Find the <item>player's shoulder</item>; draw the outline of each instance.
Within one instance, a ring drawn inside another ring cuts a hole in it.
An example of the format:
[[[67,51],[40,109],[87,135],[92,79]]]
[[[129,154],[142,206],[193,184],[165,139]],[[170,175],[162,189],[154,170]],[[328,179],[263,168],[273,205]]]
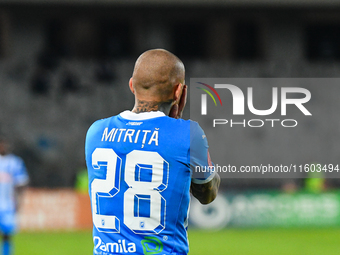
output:
[[[22,159],[18,156],[12,153],[10,153],[5,156],[9,158],[9,159],[16,160],[20,160]]]
[[[188,120],[190,121],[190,131],[193,132],[203,132],[203,130],[199,124],[198,122],[192,120]]]
[[[201,126],[200,126],[198,122],[194,121],[191,121],[190,124],[190,137],[191,141],[199,139],[198,140],[205,140],[206,140],[206,136],[204,131]]]
[[[189,119],[188,121],[191,127],[196,128],[201,128],[198,122],[197,122],[193,120]]]
[[[167,116],[166,115],[166,119],[171,122],[172,122],[177,125],[183,125],[190,126],[193,121],[189,119],[190,120],[180,119],[182,118],[177,119]]]
[[[198,123],[189,119],[190,120],[181,119],[177,119],[167,116],[165,116],[161,121],[163,122],[163,126],[165,126],[169,129],[181,130],[182,133],[183,131],[183,135],[189,135],[193,127],[195,129],[198,124]]]
[[[94,126],[101,125],[103,123],[110,121],[114,118],[118,118],[116,117],[120,115],[114,115],[116,116],[112,116],[105,118],[97,120],[91,125],[91,127]]]
[[[87,132],[88,133],[90,133],[98,129],[99,127],[100,129],[103,125],[107,125],[107,123],[111,121],[115,118],[117,118],[118,115],[114,115],[116,116],[113,116],[97,120],[94,122],[92,124],[89,128]]]
[[[16,164],[20,164],[23,163],[23,159],[19,156],[12,153],[8,154],[7,153],[6,157],[8,160]]]
[[[173,127],[174,127],[178,130],[181,130],[181,134],[182,134],[185,136],[189,135],[190,137],[190,139],[195,139],[198,137],[205,137],[205,134],[198,122],[192,120],[176,119],[168,117],[167,117],[169,121],[173,123],[172,125],[167,125]]]

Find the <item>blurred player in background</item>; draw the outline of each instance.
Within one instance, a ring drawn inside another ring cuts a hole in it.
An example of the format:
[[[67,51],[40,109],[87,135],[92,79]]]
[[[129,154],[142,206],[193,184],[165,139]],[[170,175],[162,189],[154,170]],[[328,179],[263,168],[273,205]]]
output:
[[[187,88],[184,84],[185,72],[183,63],[173,54],[165,50],[158,49],[145,52],[137,59],[129,86],[135,97],[135,105],[132,111],[125,111],[115,116],[95,122],[87,132],[85,151],[89,178],[89,184],[94,228],[93,230],[94,254],[188,254],[187,226],[190,197],[190,191],[201,203],[206,204],[212,202],[216,196],[220,182],[220,178],[217,173],[209,170],[201,175],[194,171],[196,166],[208,167],[212,165],[208,151],[208,143],[203,131],[196,122],[180,119],[186,102]]]
[[[8,255],[12,254],[13,246],[11,242],[11,237],[16,229],[16,213],[20,204],[20,200],[23,189],[27,185],[29,180],[24,163],[22,159],[14,155],[9,153],[9,145],[5,137],[0,135],[0,232],[2,236],[2,255]]]

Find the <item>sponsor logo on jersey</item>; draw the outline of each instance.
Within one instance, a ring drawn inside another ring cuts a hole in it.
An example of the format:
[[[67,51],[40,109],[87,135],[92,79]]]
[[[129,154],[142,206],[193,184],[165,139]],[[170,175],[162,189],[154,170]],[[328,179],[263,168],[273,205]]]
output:
[[[126,125],[138,126],[142,124],[144,122],[133,122],[129,121],[131,122],[126,123]]]
[[[95,249],[98,255],[98,249],[104,252],[113,253],[118,253],[122,254],[129,253],[135,253],[136,251],[136,244],[131,242],[129,244],[125,239],[121,240],[118,240],[118,242],[108,243],[104,243],[99,236],[94,236],[93,241],[94,241]]]
[[[141,243],[143,247],[143,254],[146,255],[152,255],[161,253],[163,250],[163,244],[158,238],[154,237],[145,237],[141,242]]]

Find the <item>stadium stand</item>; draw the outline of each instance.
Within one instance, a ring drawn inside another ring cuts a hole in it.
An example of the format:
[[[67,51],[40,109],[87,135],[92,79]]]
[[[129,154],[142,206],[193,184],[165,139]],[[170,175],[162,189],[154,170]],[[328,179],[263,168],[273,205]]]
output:
[[[338,49],[334,47],[340,39],[336,36],[331,36],[340,23],[337,9],[327,9],[328,1],[324,1],[325,8],[322,13],[312,8],[322,1],[315,1],[304,8],[294,8],[294,4],[287,9],[280,9],[266,5],[266,1],[257,1],[261,7],[234,8],[227,5],[219,5],[217,0],[209,7],[187,5],[178,9],[175,5],[158,6],[156,3],[146,7],[135,5],[83,5],[79,6],[36,4],[32,0],[31,4],[3,4],[0,16],[1,51],[0,68],[0,110],[0,128],[10,134],[10,138],[14,141],[16,150],[26,161],[32,180],[31,186],[42,187],[73,187],[77,169],[83,167],[84,159],[83,151],[85,132],[95,119],[108,117],[134,105],[127,84],[132,72],[134,59],[144,50],[150,48],[163,47],[175,52],[185,62],[187,70],[187,78],[194,77],[339,77],[340,69]],[[251,180],[224,181],[225,187],[238,188],[246,185],[254,187],[279,187],[283,181]],[[315,30],[313,26],[321,22],[324,26]],[[306,1],[299,1],[303,7]],[[190,117],[187,110],[184,117]],[[178,14],[173,20],[174,11]],[[90,15],[91,19],[85,19]]]

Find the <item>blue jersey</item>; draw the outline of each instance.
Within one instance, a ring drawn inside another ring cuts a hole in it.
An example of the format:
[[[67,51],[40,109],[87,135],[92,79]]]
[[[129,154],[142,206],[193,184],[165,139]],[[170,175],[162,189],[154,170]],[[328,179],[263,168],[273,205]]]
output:
[[[28,177],[24,163],[22,159],[12,154],[6,155],[0,155],[0,212],[9,211],[15,212],[15,187],[24,185],[28,183]]]
[[[115,254],[188,254],[187,226],[190,197],[190,185],[193,178],[192,171],[196,165],[209,165],[208,152],[208,146],[203,131],[196,122],[170,118],[161,112],[133,113],[128,110],[119,115],[95,122],[88,131],[86,139],[85,152],[89,178],[89,190],[91,201],[94,228],[93,229],[94,254],[110,255]],[[194,180],[199,183],[209,182],[212,178],[214,173],[209,172]],[[190,144],[193,140],[201,149],[196,148],[194,154],[201,158],[190,160],[196,156],[190,154]],[[190,137],[190,131],[195,137]]]

